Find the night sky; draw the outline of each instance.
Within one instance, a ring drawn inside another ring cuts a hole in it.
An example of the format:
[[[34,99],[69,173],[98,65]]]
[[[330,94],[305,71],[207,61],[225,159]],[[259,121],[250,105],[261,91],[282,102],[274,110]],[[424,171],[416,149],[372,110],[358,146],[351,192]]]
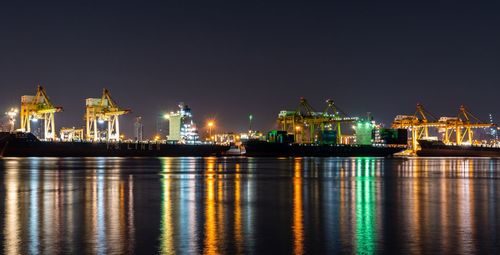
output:
[[[103,87],[109,88],[118,104],[134,111],[122,119],[121,125],[130,136],[134,116],[143,115],[146,135],[154,134],[156,115],[175,109],[180,101],[191,106],[199,126],[203,126],[206,118],[215,117],[220,128],[229,131],[242,131],[248,128],[248,113],[254,114],[254,126],[264,131],[274,128],[277,113],[283,109],[295,109],[301,96],[306,97],[315,108],[322,111],[325,99],[331,98],[345,111],[354,116],[371,112],[375,118],[389,124],[395,115],[414,112],[416,102],[422,102],[434,115],[455,115],[460,104],[464,104],[485,121],[489,112],[500,120],[499,96],[500,90],[500,3],[469,1],[327,1],[321,2],[269,1],[115,1],[68,1],[60,2],[38,1],[1,1],[0,10],[0,110],[19,104],[20,95],[35,93],[37,82],[43,83],[53,103],[64,107],[64,112],[55,115],[57,128],[64,126],[83,126],[84,98],[100,97]]]

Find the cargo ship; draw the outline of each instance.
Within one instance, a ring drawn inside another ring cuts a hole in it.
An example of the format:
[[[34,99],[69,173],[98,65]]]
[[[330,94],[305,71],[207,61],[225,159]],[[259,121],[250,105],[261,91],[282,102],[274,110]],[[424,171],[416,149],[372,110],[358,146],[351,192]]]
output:
[[[243,142],[246,156],[257,157],[389,157],[406,149],[406,141],[407,133],[402,130],[385,130],[381,136],[383,139],[383,143],[372,144],[373,135],[372,127],[368,125],[361,125],[357,130],[357,139],[355,144],[343,144],[339,143],[334,131],[321,131],[321,140],[310,143],[297,143],[295,135],[282,130],[273,130],[268,133],[265,140],[251,139]]]
[[[373,145],[355,145],[333,144],[319,144],[277,143],[273,143],[265,141],[249,140],[244,143],[246,153],[245,156],[260,157],[389,157],[396,153],[403,151],[406,148],[403,146]]]
[[[36,136],[31,133],[21,132],[0,132],[0,157],[153,157],[176,156],[195,156],[199,157],[212,156],[222,156],[229,150],[229,146],[210,144],[176,144],[156,142],[95,142],[75,141],[71,142],[43,141],[39,140]]]
[[[447,145],[441,141],[433,140],[418,140],[421,150],[417,150],[416,154],[419,156],[432,157],[500,157],[500,147],[487,146],[469,145]]]

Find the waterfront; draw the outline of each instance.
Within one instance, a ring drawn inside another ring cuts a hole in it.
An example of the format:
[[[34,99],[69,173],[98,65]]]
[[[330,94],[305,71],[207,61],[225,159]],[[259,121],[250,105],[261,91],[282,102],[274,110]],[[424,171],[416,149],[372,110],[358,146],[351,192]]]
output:
[[[414,253],[500,253],[500,247],[500,205],[496,203],[500,195],[500,159],[424,158],[397,159],[370,158],[243,158],[5,158],[0,160],[0,223],[3,231],[0,242],[1,253],[10,254],[45,253],[151,254],[155,253],[258,254],[294,254],[351,253],[363,254],[386,253],[403,254]]]

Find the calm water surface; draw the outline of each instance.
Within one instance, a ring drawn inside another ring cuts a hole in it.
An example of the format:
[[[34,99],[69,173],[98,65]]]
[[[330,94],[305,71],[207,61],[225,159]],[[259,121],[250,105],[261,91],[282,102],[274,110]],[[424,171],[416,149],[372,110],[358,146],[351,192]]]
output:
[[[266,158],[5,158],[0,160],[0,253],[13,254],[45,253],[150,254],[162,253],[251,254],[301,254],[346,253],[369,254],[391,253],[396,254],[440,253],[445,254],[500,253],[500,178],[500,159],[459,159],[303,158],[270,159]]]

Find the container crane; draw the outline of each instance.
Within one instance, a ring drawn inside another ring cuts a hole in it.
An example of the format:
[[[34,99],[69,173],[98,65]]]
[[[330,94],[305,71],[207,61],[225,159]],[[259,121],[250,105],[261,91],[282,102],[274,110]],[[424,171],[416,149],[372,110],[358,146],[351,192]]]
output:
[[[327,106],[323,112],[323,117],[322,128],[322,132],[325,128],[324,123],[330,123],[326,125],[328,125],[337,132],[337,143],[341,143],[342,139],[341,124],[346,123],[358,121],[358,118],[354,118],[350,117],[336,105],[332,99],[328,99],[326,102]]]
[[[307,124],[305,120],[308,119],[310,120],[314,118],[314,110],[310,104],[309,104],[305,98],[301,97],[300,102],[298,108],[294,111],[281,110],[278,116],[278,124],[283,131],[294,134],[295,138],[295,141],[301,143],[303,139],[302,135]]]
[[[103,93],[101,98],[86,98],[86,112],[85,116],[86,122],[86,140],[98,141],[103,139],[100,135],[98,127],[98,123],[102,123],[107,122],[107,132],[106,141],[120,141],[119,124],[119,116],[126,114],[130,112],[130,110],[120,108],[115,102],[110,95],[109,90],[103,88]]]
[[[462,104],[459,109],[457,117],[449,118],[442,117],[440,120],[446,120],[444,129],[445,131],[443,139],[444,143],[448,144],[452,142],[451,138],[454,132],[455,137],[455,141],[457,145],[468,144],[473,144],[473,139],[474,133],[473,129],[488,128],[494,127],[496,125],[489,123],[483,122],[473,114]]]
[[[43,120],[44,122],[44,134],[43,139],[48,140],[55,140],[55,130],[54,113],[62,111],[62,107],[58,107],[53,105],[49,99],[44,88],[39,84],[37,88],[37,92],[35,96],[29,95],[25,95],[21,97],[21,110],[20,114],[21,120],[21,130],[27,132],[31,132],[31,121],[34,120],[34,121]]]
[[[307,142],[312,143],[323,139],[322,137],[318,137],[318,131],[324,131],[331,128],[337,132],[337,142],[341,142],[341,133],[340,124],[346,122],[353,122],[358,120],[358,118],[353,118],[349,117],[338,108],[331,99],[326,101],[327,105],[324,111],[322,112],[315,111],[305,98],[301,97],[298,108],[294,111],[288,111],[284,110],[279,113],[278,118],[278,125],[282,130],[295,135],[295,141],[299,143]]]
[[[397,115],[392,124],[392,128],[408,129],[410,131],[412,139],[411,142],[413,153],[418,149],[418,140],[423,139],[429,139],[429,128],[434,127],[438,128],[444,126],[444,124],[439,122],[435,116],[425,109],[423,105],[417,102],[416,110],[413,115]]]
[[[438,119],[424,108],[422,104],[417,104],[417,108],[414,115],[397,115],[392,124],[392,128],[399,128],[408,129],[411,133],[412,141],[411,139],[412,151],[415,152],[418,150],[418,140],[423,139],[429,139],[429,128],[436,128],[440,130],[444,130],[443,143],[448,144],[452,143],[453,137],[455,135],[455,143],[458,145],[473,143],[473,129],[480,128],[485,128],[492,127],[492,124],[486,123],[481,121],[476,117],[464,106],[460,106],[458,114],[456,117],[441,117]]]

